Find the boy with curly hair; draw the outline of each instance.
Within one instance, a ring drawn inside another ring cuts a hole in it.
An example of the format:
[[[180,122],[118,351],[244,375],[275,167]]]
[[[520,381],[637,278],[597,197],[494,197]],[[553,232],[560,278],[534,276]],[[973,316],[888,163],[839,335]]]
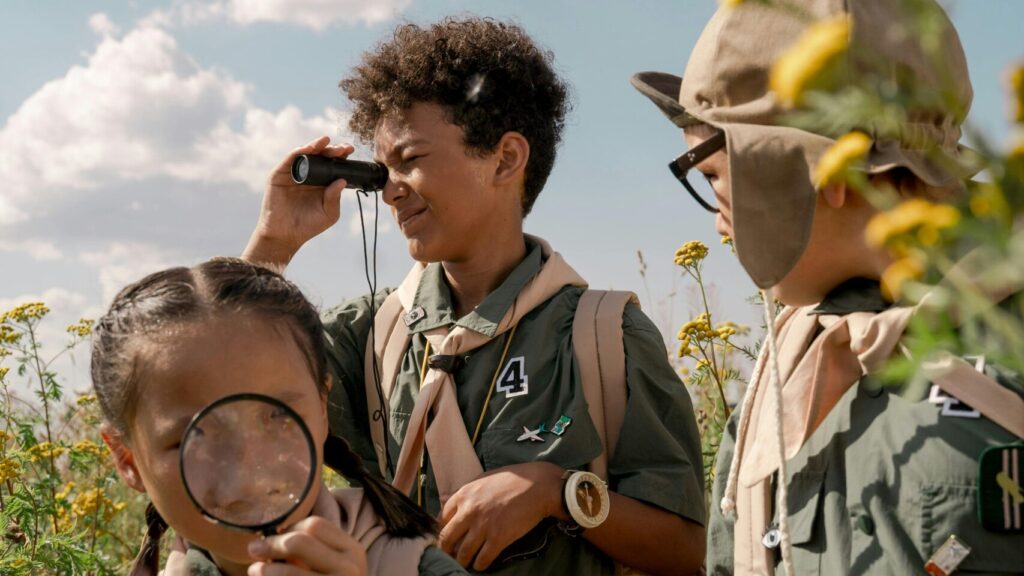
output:
[[[704,505],[699,440],[689,396],[668,362],[661,336],[651,321],[634,305],[627,306],[621,321],[628,394],[615,452],[607,455],[608,487],[581,472],[604,448],[584,396],[572,334],[574,314],[587,284],[542,239],[523,234],[523,218],[530,212],[552,169],[569,105],[568,88],[552,69],[552,58],[515,25],[474,17],[445,20],[429,27],[406,24],[368,54],[340,85],[354,104],[351,127],[390,171],[382,194],[405,238],[415,265],[401,286],[342,304],[325,314],[334,385],[331,396],[332,430],[441,520],[440,546],[470,569],[505,574],[613,574],[617,563],[660,574],[695,573],[703,563]],[[329,146],[326,136],[292,152],[272,175],[258,225],[244,254],[249,260],[285,265],[304,243],[338,221],[342,180],[323,188],[293,186],[288,170],[295,153],[347,157],[353,146]],[[365,384],[378,376],[375,351],[367,348],[376,310],[399,305],[408,338],[393,350],[387,333],[374,329],[375,341],[389,340],[383,364],[399,367],[381,382],[391,393],[383,410],[371,409],[377,397]],[[388,425],[385,438],[375,443],[372,431],[382,418]]]

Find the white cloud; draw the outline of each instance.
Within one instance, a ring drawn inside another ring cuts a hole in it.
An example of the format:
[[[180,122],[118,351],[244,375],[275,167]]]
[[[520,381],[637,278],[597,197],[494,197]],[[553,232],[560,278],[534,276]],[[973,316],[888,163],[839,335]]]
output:
[[[85,65],[73,67],[61,78],[46,83],[11,115],[0,131],[0,203],[0,222],[8,224],[36,217],[51,207],[107,186],[160,177],[203,183],[240,183],[260,191],[269,169],[291,148],[324,133],[336,135],[341,114],[330,112],[308,119],[294,106],[275,112],[254,107],[249,99],[250,87],[221,70],[201,67],[179,48],[172,35],[157,26],[143,26],[130,31],[121,38],[105,35]]]
[[[153,245],[137,243],[112,242],[105,251],[85,252],[80,255],[81,261],[97,270],[105,304],[109,304],[121,289],[151,273],[176,265],[181,265],[181,259],[171,252]]]
[[[156,13],[149,18],[150,22],[179,22],[186,25],[227,19],[242,26],[263,22],[288,24],[302,26],[321,31],[339,23],[352,25],[357,24],[372,25],[394,19],[411,5],[412,0],[222,0],[214,2],[206,1],[187,0],[178,3],[168,12]]]
[[[35,260],[40,261],[51,261],[63,259],[63,254],[53,242],[32,239],[19,241],[7,241],[0,239],[0,252],[26,253]]]
[[[25,294],[10,298],[0,298],[0,310],[6,311],[22,304],[33,302],[44,302],[53,314],[66,314],[70,312],[77,312],[83,308],[87,299],[81,294],[57,287],[46,290],[39,294]]]
[[[114,23],[110,19],[108,15],[104,13],[96,13],[90,17],[88,23],[91,29],[97,34],[101,36],[113,36],[120,33],[120,28]]]

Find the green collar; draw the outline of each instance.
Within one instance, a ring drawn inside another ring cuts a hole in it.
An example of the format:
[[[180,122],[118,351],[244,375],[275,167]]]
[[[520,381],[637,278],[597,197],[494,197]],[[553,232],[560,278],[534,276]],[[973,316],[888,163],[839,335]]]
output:
[[[893,305],[884,298],[878,281],[864,278],[853,278],[842,283],[831,291],[811,313],[816,314],[843,315],[855,312],[880,312],[889,308]]]
[[[493,337],[501,321],[522,289],[540,270],[543,262],[541,246],[526,238],[527,254],[497,289],[492,292],[472,311],[461,318],[455,320],[450,289],[445,278],[443,269],[440,263],[429,264],[422,274],[413,302],[413,309],[422,308],[424,317],[408,328],[413,334],[452,324],[470,329],[488,337]]]

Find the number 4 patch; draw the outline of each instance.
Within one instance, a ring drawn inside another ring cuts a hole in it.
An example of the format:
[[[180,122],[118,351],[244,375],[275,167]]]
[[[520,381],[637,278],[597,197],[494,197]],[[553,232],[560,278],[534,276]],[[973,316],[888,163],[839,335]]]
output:
[[[501,392],[505,393],[506,398],[528,394],[528,379],[525,369],[525,360],[523,356],[511,358],[502,370],[501,374],[499,375],[496,389]]]

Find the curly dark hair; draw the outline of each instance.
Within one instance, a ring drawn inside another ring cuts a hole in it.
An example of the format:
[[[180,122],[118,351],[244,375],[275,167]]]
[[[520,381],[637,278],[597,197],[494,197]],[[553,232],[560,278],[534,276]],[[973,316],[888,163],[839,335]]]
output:
[[[477,17],[450,18],[425,28],[410,23],[397,27],[392,38],[363,55],[362,62],[338,84],[355,106],[349,126],[364,142],[371,142],[376,128],[385,116],[408,109],[413,104],[423,102],[440,104],[447,112],[449,122],[463,129],[465,146],[482,154],[493,151],[502,136],[509,131],[520,132],[530,143],[530,155],[526,168],[522,207],[524,216],[529,214],[552,169],[569,106],[569,86],[553,71],[553,54],[538,47],[522,28],[514,24]]]

